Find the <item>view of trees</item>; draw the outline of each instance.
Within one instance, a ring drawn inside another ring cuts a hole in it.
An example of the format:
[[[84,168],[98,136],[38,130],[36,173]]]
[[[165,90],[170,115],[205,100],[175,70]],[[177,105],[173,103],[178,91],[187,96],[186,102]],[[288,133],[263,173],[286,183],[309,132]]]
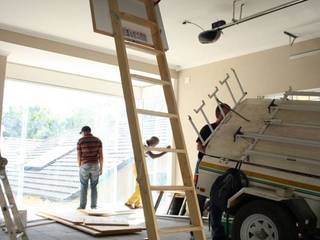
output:
[[[44,139],[56,136],[63,131],[78,128],[83,125],[90,125],[93,121],[90,114],[87,109],[81,109],[69,116],[65,118],[56,115],[51,112],[47,108],[38,106],[33,106],[24,108],[16,106],[10,106],[3,114],[4,137],[21,137],[23,125],[24,120],[25,121],[26,127],[26,137],[29,139]]]

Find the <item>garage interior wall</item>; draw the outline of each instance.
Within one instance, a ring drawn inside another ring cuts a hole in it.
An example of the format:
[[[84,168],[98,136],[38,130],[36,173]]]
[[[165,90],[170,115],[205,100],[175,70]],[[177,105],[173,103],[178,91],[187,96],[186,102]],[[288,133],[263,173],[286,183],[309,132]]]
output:
[[[223,88],[218,82],[225,79],[227,71],[232,76],[231,67],[235,69],[249,98],[253,98],[286,91],[290,86],[295,90],[311,89],[320,87],[320,54],[311,55],[292,60],[288,59],[290,55],[313,50],[320,49],[320,38],[297,43],[292,46],[284,46],[238,57],[183,70],[179,72],[178,90],[179,102],[179,110],[192,169],[194,169],[197,158],[197,153],[195,141],[197,136],[188,120],[188,115],[191,115],[199,129],[206,123],[201,114],[196,115],[193,110],[201,105],[203,99],[206,103],[205,110],[210,120],[215,121],[214,111],[216,104],[208,98],[208,94],[213,92],[216,85],[221,90],[218,95],[221,100],[231,104],[231,98],[227,91],[225,85]],[[231,76],[231,82],[236,80]]]

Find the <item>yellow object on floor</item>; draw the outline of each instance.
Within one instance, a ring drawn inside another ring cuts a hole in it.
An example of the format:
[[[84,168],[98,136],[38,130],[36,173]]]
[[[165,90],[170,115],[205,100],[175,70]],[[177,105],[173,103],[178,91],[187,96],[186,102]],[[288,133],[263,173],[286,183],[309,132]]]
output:
[[[138,183],[136,183],[135,190],[134,192],[128,200],[127,203],[129,205],[135,206],[133,207],[138,208],[142,206],[142,202],[140,192],[140,188]]]

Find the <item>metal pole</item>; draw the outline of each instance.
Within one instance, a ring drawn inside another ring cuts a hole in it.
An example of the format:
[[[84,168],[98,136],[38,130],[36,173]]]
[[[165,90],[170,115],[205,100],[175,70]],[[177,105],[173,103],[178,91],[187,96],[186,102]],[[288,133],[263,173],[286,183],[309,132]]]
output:
[[[205,141],[203,139],[200,134],[200,133],[194,123],[190,115],[188,115],[188,119],[190,122],[193,128],[196,132],[199,138],[202,143],[203,145]]]
[[[217,97],[217,92],[219,91],[218,87],[215,87],[215,91],[211,94],[208,94],[208,97],[211,99],[214,97],[216,101],[221,114],[222,114],[224,119],[225,115],[225,114],[220,104],[220,102],[218,98]]]
[[[230,94],[234,102],[234,104],[237,104],[237,102],[233,94],[229,84],[227,80],[228,80],[230,76],[229,75],[227,72],[226,77],[223,81],[219,81],[221,85],[226,84],[227,87],[229,92],[230,92]]]
[[[310,124],[300,124],[296,123],[284,122],[280,119],[272,119],[268,120],[265,120],[265,123],[269,125],[287,126],[292,127],[310,128],[320,129],[320,124],[314,124],[316,123]]]
[[[307,140],[303,139],[296,138],[282,137],[278,136],[266,135],[254,133],[244,133],[240,135],[237,135],[238,138],[247,138],[257,140],[255,139],[266,141],[276,142],[283,143],[293,144],[319,148],[320,146],[320,141]]]
[[[251,20],[268,14],[284,9],[307,1],[309,0],[294,0],[280,5],[266,10],[252,15],[246,17],[234,22],[229,23],[217,28],[213,29],[214,30],[222,30],[235,25]]]
[[[241,83],[235,70],[236,69],[231,68],[231,70],[233,73],[239,85],[241,91],[243,95],[246,95],[248,93],[244,91]]]
[[[203,106],[204,108],[205,104],[204,100],[202,100],[202,104],[201,105],[198,109],[194,109],[194,111],[197,115],[199,112],[200,111],[201,112],[210,129],[212,133],[214,130],[211,125],[211,124],[208,119],[204,111],[203,110]]]

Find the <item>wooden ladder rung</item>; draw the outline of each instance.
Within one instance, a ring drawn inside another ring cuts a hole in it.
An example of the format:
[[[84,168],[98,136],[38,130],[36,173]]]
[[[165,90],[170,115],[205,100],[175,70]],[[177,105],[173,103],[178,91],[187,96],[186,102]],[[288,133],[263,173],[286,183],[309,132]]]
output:
[[[169,81],[165,81],[157,79],[144,76],[135,74],[131,74],[132,81],[133,80],[135,80],[148,83],[159,85],[170,85],[170,82]]]
[[[201,226],[197,226],[190,225],[186,226],[182,226],[172,227],[160,228],[159,231],[160,234],[170,234],[175,233],[188,232],[192,232],[201,231],[203,230]]]
[[[146,115],[157,116],[161,117],[174,118],[178,118],[178,115],[170,113],[161,112],[149,110],[141,109],[136,109],[137,113]]]
[[[193,186],[189,187],[190,186],[181,186],[175,185],[177,186],[171,185],[167,185],[157,186],[154,185],[150,186],[150,188],[152,191],[193,191],[194,189],[194,187]]]
[[[156,49],[152,46],[146,45],[142,43],[133,42],[128,40],[126,40],[125,43],[127,47],[132,49],[135,50],[142,51],[149,54],[156,55],[160,54],[163,52],[160,50]]]
[[[157,23],[154,22],[146,19],[144,18],[139,17],[126,12],[119,12],[119,14],[120,18],[126,21],[130,22],[143,26],[151,28],[155,28],[157,27]]]
[[[169,148],[165,148],[151,147],[145,146],[145,148],[144,146],[145,150],[151,151],[166,152],[171,152],[182,153],[186,153],[186,150],[184,149],[179,149]]]

